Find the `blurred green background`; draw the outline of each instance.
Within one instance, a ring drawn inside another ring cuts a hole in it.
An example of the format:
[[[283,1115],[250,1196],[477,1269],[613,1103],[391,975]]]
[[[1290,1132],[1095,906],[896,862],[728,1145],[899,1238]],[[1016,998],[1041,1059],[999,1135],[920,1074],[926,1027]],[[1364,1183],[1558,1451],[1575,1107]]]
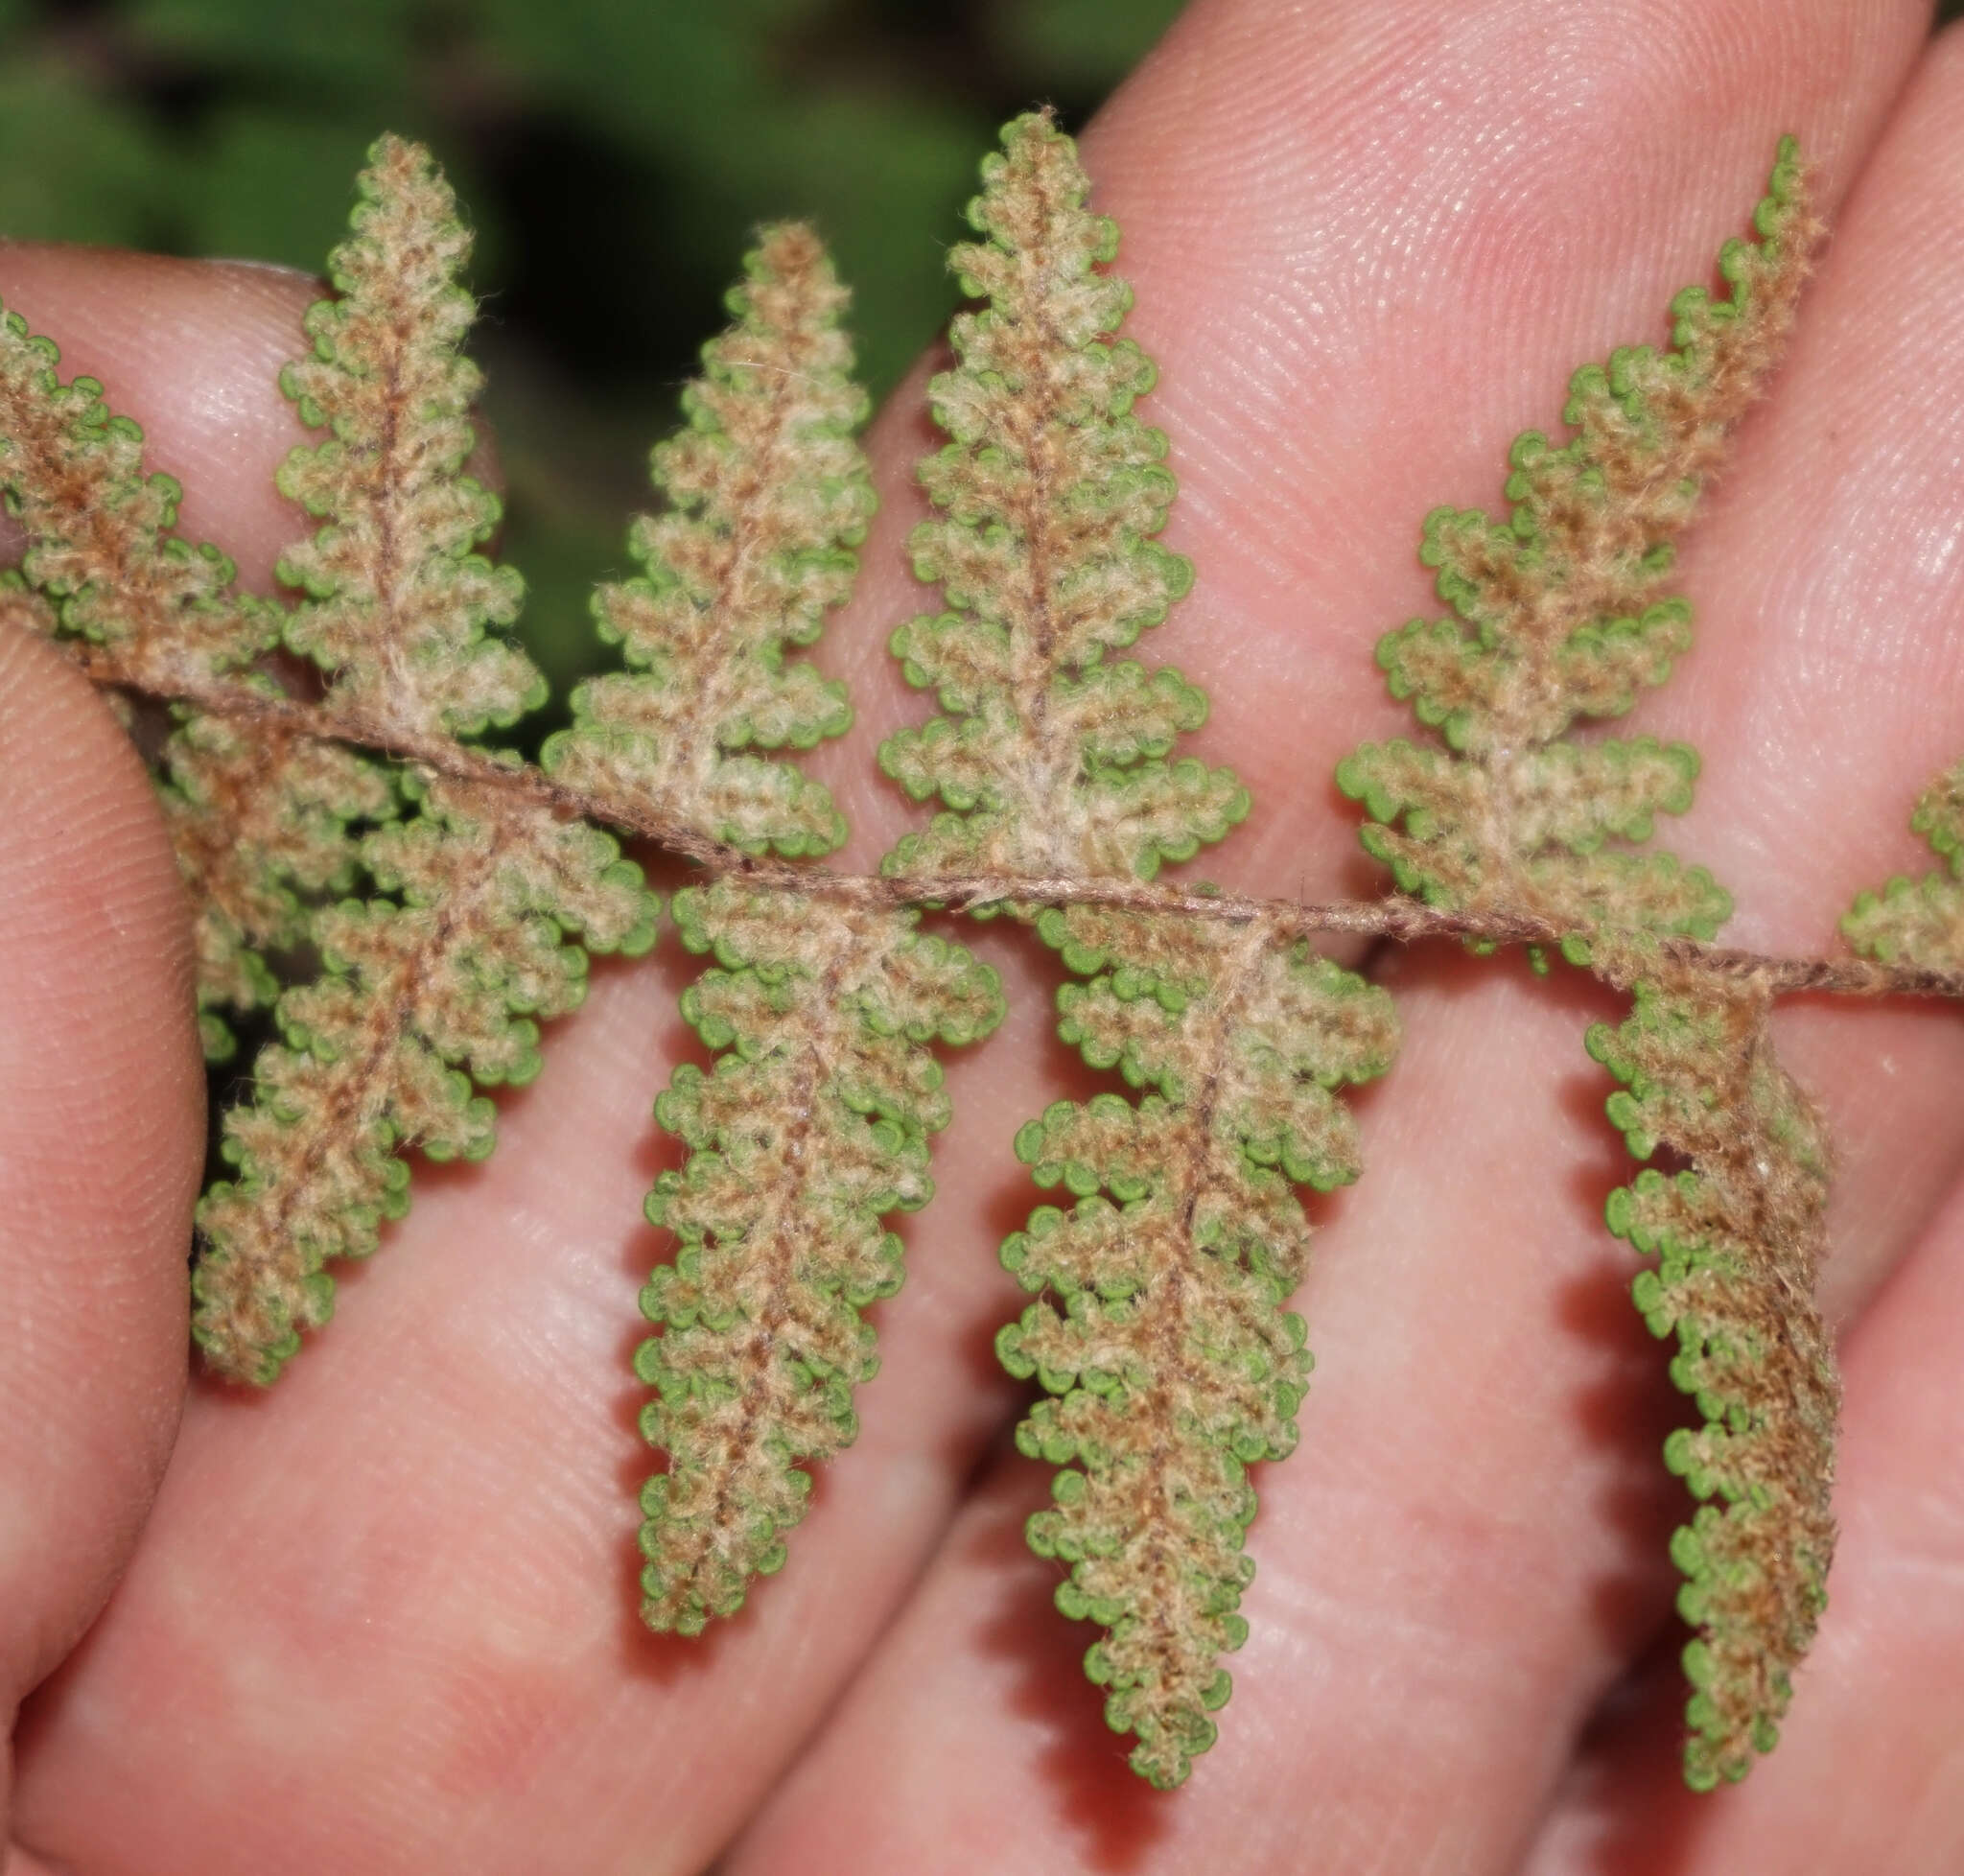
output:
[[[856,294],[852,323],[865,379],[877,398],[939,330],[956,297],[942,260],[996,125],[1035,101],[1052,101],[1074,129],[1166,28],[1181,0],[334,0],[331,5],[265,0],[0,0],[0,233],[264,259],[317,270],[345,224],[353,176],[372,137],[390,128],[429,142],[456,183],[479,240],[470,274],[485,312],[472,349],[490,373],[485,410],[498,431],[508,484],[505,551],[532,587],[524,630],[558,692],[604,653],[589,631],[584,601],[595,576],[623,570],[625,517],[647,503],[645,450],[669,426],[699,344],[728,317],[721,304],[754,223],[789,214],[815,218]]]
[[[316,270],[343,227],[353,176],[373,135],[388,127],[426,140],[450,171],[479,237],[471,278],[486,308],[474,350],[491,373],[486,408],[500,436],[509,488],[504,551],[531,582],[525,632],[558,691],[600,655],[586,622],[585,597],[595,576],[622,570],[624,517],[645,502],[646,445],[668,427],[700,341],[715,329],[751,223],[797,213],[818,221],[856,295],[853,324],[867,383],[880,395],[939,329],[955,298],[941,261],[996,125],[1035,101],[1051,101],[1073,129],[1158,37],[1181,0],[0,0],[0,233],[280,261]],[[1945,0],[1940,18],[1964,14],[1964,0]]]

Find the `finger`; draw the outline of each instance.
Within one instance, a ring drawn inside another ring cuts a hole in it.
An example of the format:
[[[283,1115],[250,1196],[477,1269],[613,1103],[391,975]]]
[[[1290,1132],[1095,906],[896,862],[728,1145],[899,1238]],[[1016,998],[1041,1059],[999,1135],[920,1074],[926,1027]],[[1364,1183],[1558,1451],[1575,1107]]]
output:
[[[1857,890],[1930,869],[1935,856],[1907,828],[1909,807],[1964,744],[1955,713],[1932,702],[1956,695],[1964,663],[1954,622],[1964,605],[1964,565],[1954,548],[1964,480],[1948,429],[1929,413],[1964,392],[1964,359],[1952,308],[1960,278],[1946,231],[1959,205],[1957,136],[1948,118],[1955,37],[1931,49],[1835,230],[1773,398],[1748,424],[1710,519],[1683,554],[1683,576],[1707,622],[1685,683],[1659,700],[1659,733],[1685,736],[1706,756],[1696,806],[1671,841],[1734,885],[1739,905],[1727,940],[1803,955],[1840,950],[1835,925]],[[1782,1014],[1782,1058],[1822,1102],[1837,1150],[1833,1255],[1821,1281],[1830,1317],[1846,1322],[1923,1231],[1955,1176],[1960,1140],[1944,1097],[1961,1068],[1957,1026],[1912,1003],[1871,1007],[1800,1003]],[[1873,288],[1884,277],[1892,290],[1882,305]]]
[[[829,1735],[736,1860],[738,1871],[775,1869],[801,1844],[866,1868],[921,1858],[962,1789],[991,1794],[990,1857],[1067,1862],[1104,1830],[1146,1840],[1142,1866],[1179,1867],[1197,1857],[1286,1868],[1311,1840],[1329,1864],[1507,1866],[1596,1695],[1669,1606],[1663,1538],[1677,1512],[1655,1456],[1672,1411],[1656,1356],[1627,1309],[1628,1261],[1601,1231],[1601,1197],[1619,1170],[1603,1133],[1576,1135],[1602,1097],[1578,1049],[1581,1026],[1604,1007],[1454,963],[1407,973],[1405,1059],[1370,1110],[1366,1178],[1328,1232],[1304,1301],[1321,1364],[1298,1455],[1265,1477],[1250,1643],[1221,1752],[1150,1826],[1106,1774],[1121,1748],[1089,1741],[1096,1702],[1086,1693],[1075,1735],[1055,1703],[1014,1696],[1087,1638],[1040,1639],[1010,1615],[999,1553],[1032,1489],[1007,1483],[959,1524],[948,1549]],[[1811,150],[1834,150],[1837,109],[1869,123],[1892,79],[1834,94],[1795,40],[1796,64],[1769,67],[1743,39],[1717,60],[1711,13],[1686,13],[1636,52],[1608,36],[1577,55],[1619,77],[1592,92],[1589,131],[1639,152],[1647,136],[1702,151],[1718,131],[1705,111],[1791,124]],[[1742,616],[1759,629],[1733,636],[1712,623],[1681,684],[1640,727],[1766,754],[1751,737],[1763,689],[1793,690],[1777,628],[1795,624],[1744,579],[1710,601],[1687,567],[1708,621]],[[1735,528],[1729,562],[1775,578],[1804,544],[1873,581],[1894,542],[1862,560],[1863,528],[1806,541],[1777,517],[1797,492],[1749,442],[1731,489],[1771,485],[1755,532]],[[1812,895],[1816,943],[1855,881],[1833,873],[1843,856],[1798,838],[1763,866],[1742,837],[1718,868],[1748,904],[1757,886]],[[1903,1181],[1901,1204],[1866,1245],[1845,1301],[1899,1252],[1946,1180],[1941,1144],[1918,1170],[1872,1140],[1854,1189]],[[1895,758],[1868,729],[1862,674],[1818,670],[1796,712],[1841,708],[1806,746],[1845,734],[1842,770]],[[1494,181],[1521,252],[1565,257],[1547,292],[1565,308],[1594,277],[1589,245],[1535,220],[1504,174]],[[1704,858],[1693,834],[1737,818],[1764,830],[1776,779],[1718,763],[1702,826],[1671,843]],[[1485,488],[1437,478],[1425,500],[1486,498],[1508,435],[1558,398],[1559,373],[1535,402],[1476,418]],[[1442,289],[1421,260],[1384,288],[1391,302],[1460,322],[1482,294],[1456,271]],[[1520,340],[1521,317],[1461,332],[1463,379],[1473,410]],[[1605,240],[1672,171],[1625,168],[1596,199]],[[1465,81],[1505,124],[1546,67],[1523,56],[1516,72]],[[1813,16],[1805,27],[1815,53],[1857,70],[1875,48]],[[1948,600],[1938,590],[1896,621],[1907,644],[1938,642]],[[1572,152],[1559,132],[1538,158],[1566,176],[1589,175],[1588,145]],[[1927,1093],[1958,1066],[1946,1040],[1916,1066]],[[1308,128],[1344,116],[1321,96],[1294,113]],[[1412,312],[1406,336],[1425,355],[1427,318]],[[1191,174],[1161,138],[1159,174]],[[1273,32],[1262,43],[1269,71],[1287,67]],[[1941,507],[1912,507],[1903,526],[1929,526]],[[1395,80],[1422,99],[1426,83],[1399,66]],[[1284,1765],[1317,1767],[1314,1780],[1284,1777]],[[1655,331],[1653,312],[1615,337]],[[1463,149],[1482,149],[1476,109]],[[1487,260],[1505,277],[1505,243]]]
[[[0,1286],[8,1299],[0,1338],[0,1709],[9,1712],[61,1659],[104,1603],[135,1540],[172,1443],[183,1385],[190,1209],[202,1152],[202,1084],[189,1012],[189,937],[175,866],[139,762],[88,686],[45,645],[3,625],[0,630]]]

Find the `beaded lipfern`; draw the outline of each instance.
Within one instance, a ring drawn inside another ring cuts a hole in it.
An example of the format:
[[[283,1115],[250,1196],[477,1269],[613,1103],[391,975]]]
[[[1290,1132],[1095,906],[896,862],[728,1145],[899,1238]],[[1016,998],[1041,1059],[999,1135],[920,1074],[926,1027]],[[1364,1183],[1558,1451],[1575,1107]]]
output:
[[[1699,1415],[1664,1451],[1700,1505],[1672,1543],[1690,1626],[1689,1782],[1738,1778],[1772,1742],[1825,1598],[1836,1381],[1812,1288],[1823,1243],[1828,1155],[1817,1115],[1772,1057],[1768,1012],[1789,988],[1964,995],[1964,785],[1939,781],[1915,819],[1950,870],[1859,900],[1844,929],[1875,963],[1770,959],[1713,948],[1730,899],[1706,872],[1647,848],[1656,818],[1687,807],[1698,764],[1685,745],[1597,734],[1691,648],[1689,607],[1667,590],[1672,543],[1789,326],[1814,230],[1795,153],[1784,145],[1755,232],[1720,257],[1728,292],[1681,293],[1668,349],[1628,348],[1572,380],[1564,443],[1530,432],[1513,446],[1507,518],[1438,509],[1421,547],[1450,614],[1390,633],[1378,660],[1422,734],[1356,750],[1338,774],[1402,891],[1365,904],[1306,907],[1155,882],[1249,813],[1235,775],[1181,751],[1208,708],[1198,686],[1134,654],[1194,577],[1160,536],[1176,496],[1166,438],[1139,415],[1154,366],[1120,330],[1131,302],[1072,143],[1042,114],[1009,126],[952,264],[974,296],[929,398],[947,441],[920,471],[932,509],[911,551],[944,605],[893,632],[892,649],[939,711],[880,745],[885,773],[933,812],[866,876],[816,866],[847,832],[832,795],[795,758],[852,721],[843,689],[800,654],[848,593],[872,509],[839,285],[809,229],[765,228],[653,473],[664,506],[629,533],[637,573],[597,589],[594,619],[622,666],[581,686],[536,766],[480,742],[544,695],[511,626],[523,584],[483,553],[499,504],[472,476],[466,234],[427,153],[384,137],[285,389],[321,439],[291,455],[279,483],[316,524],[281,560],[289,606],[237,595],[226,556],[175,534],[177,485],[144,467],[141,434],[13,314],[0,319],[0,489],[29,541],[20,573],[0,577],[0,621],[61,638],[152,753],[196,927],[199,1010],[212,1055],[233,1049],[236,1018],[271,1009],[278,1028],[222,1130],[230,1168],[199,1207],[194,1331],[215,1372],[266,1383],[333,1306],[332,1259],[371,1252],[407,1204],[410,1156],[480,1158],[494,1143],[493,1088],[538,1072],[542,1022],[579,1002],[590,950],[647,949],[658,908],[615,836],[642,835],[701,868],[671,906],[683,948],[711,959],[682,1001],[713,1062],[677,1067],[655,1112],[683,1148],[646,1201],[674,1248],[643,1290],[643,1431],[663,1457],[641,1493],[643,1618],[684,1634],[734,1614],[784,1559],[818,1463],[852,1441],[877,1358],[869,1311],[901,1280],[897,1214],[927,1202],[930,1138],[950,1117],[934,1044],[980,1039],[1002,1014],[996,975],[922,918],[933,908],[1010,915],[1061,959],[1060,1035],[1117,1085],[1025,1122],[1014,1149],[1049,1192],[1001,1250],[1027,1303],[996,1339],[1003,1364],[1040,1388],[1016,1442],[1054,1474],[1028,1541],[1059,1569],[1058,1606],[1102,1629],[1085,1662],[1140,1774],[1172,1786],[1212,1741],[1250,1581],[1251,1466],[1294,1445],[1310,1368],[1303,1324],[1286,1310],[1309,1240],[1299,1195],[1358,1174],[1344,1087],[1383,1072],[1397,1040],[1389,998],[1309,948],[1318,930],[1555,950],[1632,998],[1628,1020],[1590,1030],[1589,1052],[1623,1084],[1608,1112],[1645,1169],[1609,1200],[1609,1226],[1646,1258],[1634,1297]]]

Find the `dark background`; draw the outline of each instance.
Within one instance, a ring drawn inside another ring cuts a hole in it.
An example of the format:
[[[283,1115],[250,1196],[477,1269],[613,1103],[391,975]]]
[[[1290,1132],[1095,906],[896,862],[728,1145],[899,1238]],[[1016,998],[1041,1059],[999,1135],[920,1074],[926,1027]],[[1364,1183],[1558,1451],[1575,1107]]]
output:
[[[486,315],[472,348],[491,374],[485,408],[498,430],[509,491],[504,551],[531,582],[525,632],[558,689],[599,655],[584,617],[590,581],[623,570],[624,517],[646,502],[645,447],[669,425],[698,343],[724,321],[721,298],[755,222],[796,213],[817,221],[856,295],[853,322],[863,376],[877,398],[935,334],[955,300],[942,260],[996,125],[1035,102],[1052,102],[1074,129],[1165,29],[1181,0],[0,0],[0,234],[275,260],[316,270],[344,225],[354,174],[377,132],[390,128],[429,142],[456,183],[479,240],[471,276]]]

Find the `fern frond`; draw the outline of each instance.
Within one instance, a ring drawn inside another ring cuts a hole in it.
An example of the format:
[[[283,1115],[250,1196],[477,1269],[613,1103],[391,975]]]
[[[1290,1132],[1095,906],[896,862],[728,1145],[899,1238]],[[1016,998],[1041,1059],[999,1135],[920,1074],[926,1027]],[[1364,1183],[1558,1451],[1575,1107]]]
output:
[[[643,1616],[652,1628],[690,1633],[742,1606],[751,1578],[776,1570],[810,1488],[806,1465],[831,1457],[855,1436],[854,1388],[875,1372],[874,1331],[860,1312],[900,1283],[900,1241],[880,1219],[925,1204],[929,1138],[948,1118],[931,1042],[963,1043],[994,1029],[1002,1010],[996,975],[960,948],[916,932],[916,914],[788,901],[729,879],[679,894],[673,909],[686,945],[718,961],[683,997],[684,1014],[719,1059],[713,1073],[681,1067],[655,1113],[689,1149],[684,1167],[658,1183],[647,1212],[680,1240],[676,1262],[654,1273],[641,1302],[657,1330],[637,1352],[638,1375],[656,1390],[642,1425],[667,1462],[643,1491]],[[839,319],[847,298],[812,231],[788,223],[764,230],[730,302],[736,323],[704,348],[705,372],[684,394],[687,428],[653,453],[654,480],[670,507],[635,525],[629,543],[644,575],[597,590],[594,609],[602,636],[620,643],[630,670],[591,680],[575,693],[575,724],[548,743],[546,766],[606,800],[643,799],[746,853],[824,854],[845,838],[845,824],[824,786],[764,751],[807,748],[851,723],[844,689],[785,650],[811,643],[850,590],[875,497],[853,432],[866,410]]]
[[[1250,1580],[1251,1466],[1288,1454],[1311,1367],[1303,1323],[1285,1308],[1308,1254],[1301,1185],[1328,1191],[1359,1172],[1345,1087],[1384,1072],[1398,1040],[1390,997],[1308,949],[1304,929],[1553,944],[1635,997],[1627,1021],[1590,1030],[1589,1052],[1623,1083],[1608,1111],[1645,1169],[1608,1202],[1610,1228],[1648,1257],[1634,1297],[1702,1418],[1664,1450],[1701,1506],[1677,1535],[1694,1787],[1738,1778],[1771,1746],[1826,1597],[1837,1378],[1812,1290],[1823,1244],[1827,1156],[1816,1115],[1774,1060],[1766,1023],[1776,989],[1958,992],[1964,980],[1964,767],[1933,786],[1914,821],[1951,870],[1860,898],[1843,929],[1890,969],[1705,950],[1731,902],[1706,872],[1647,848],[1658,818],[1690,806],[1698,759],[1685,744],[1577,733],[1663,681],[1691,643],[1689,607],[1667,592],[1673,543],[1789,327],[1816,228],[1790,141],[1746,241],[1720,254],[1730,295],[1679,294],[1671,349],[1627,348],[1571,381],[1566,442],[1516,439],[1505,520],[1448,507],[1427,518],[1422,555],[1451,614],[1388,634],[1378,662],[1427,735],[1358,749],[1339,776],[1370,815],[1362,837],[1412,898],[1315,908],[1138,884],[1228,833],[1250,806],[1236,776],[1179,754],[1208,701],[1182,674],[1126,655],[1191,584],[1192,568],[1158,541],[1176,493],[1163,436],[1136,415],[1155,367],[1119,330],[1131,302],[1073,146],[1043,113],[1009,125],[952,263],[971,295],[931,402],[949,441],[920,471],[935,513],[911,537],[916,573],[942,585],[947,610],[900,626],[892,649],[940,713],[881,745],[884,771],[935,816],[865,879],[799,866],[846,838],[832,796],[792,758],[851,722],[844,690],[796,655],[848,593],[873,505],[837,281],[809,229],[766,228],[651,475],[666,507],[629,535],[640,575],[600,588],[593,610],[626,668],[582,685],[538,769],[468,741],[543,699],[543,680],[511,641],[521,580],[481,554],[500,504],[472,476],[464,227],[427,152],[384,137],[286,390],[326,439],[291,453],[279,482],[320,525],[279,564],[306,599],[292,612],[236,594],[225,557],[175,535],[176,484],[144,468],[140,434],[15,316],[0,314],[0,489],[30,540],[23,575],[0,574],[0,621],[60,637],[93,678],[170,706],[161,801],[198,915],[199,1009],[208,1051],[231,1045],[222,1012],[276,1004],[279,1028],[222,1141],[234,1171],[199,1206],[194,1331],[220,1372],[268,1382],[334,1302],[329,1259],[367,1254],[408,1201],[408,1156],[480,1158],[493,1144],[492,1089],[539,1071],[539,1024],[580,1001],[591,950],[645,950],[659,906],[600,824],[631,827],[707,865],[674,908],[685,945],[715,959],[682,1001],[714,1066],[679,1067],[655,1111],[686,1149],[645,1206],[681,1247],[643,1289],[643,1431],[665,1460],[642,1493],[646,1622],[694,1634],[782,1564],[818,1462],[849,1444],[877,1358],[868,1309],[901,1281],[893,1214],[927,1203],[930,1138],[950,1117],[935,1045],[979,1039],[1003,1013],[995,973],[899,908],[943,901],[1031,924],[1073,977],[1059,993],[1062,1037],[1133,1091],[1055,1104],[1016,1137],[1036,1183],[1070,1200],[1037,1208],[1000,1255],[1032,1301],[996,1341],[1003,1366],[1042,1388],[1016,1441],[1057,1471],[1027,1541],[1068,1570],[1056,1603],[1106,1630],[1085,1660],[1141,1776],[1171,1787],[1213,1741]],[[317,704],[284,687],[280,644],[320,667]],[[279,991],[269,958],[318,954],[319,980]]]
[[[1689,1162],[1681,1173],[1648,1169],[1609,1199],[1609,1227],[1659,1264],[1637,1277],[1633,1296],[1653,1334],[1678,1338],[1671,1377],[1696,1401],[1704,1427],[1672,1434],[1665,1461],[1704,1504],[1672,1539],[1672,1557],[1687,1579],[1677,1601],[1683,1619],[1699,1632],[1683,1655],[1694,1693],[1687,1708],[1686,1781],[1695,1790],[1745,1776],[1754,1754],[1772,1750],[1791,1693],[1790,1673],[1810,1645],[1822,1608],[1835,1535],[1830,1503],[1839,1390],[1831,1346],[1812,1298],[1825,1237],[1828,1157],[1817,1115],[1773,1057],[1765,1026],[1769,999],[1751,988],[1730,989],[1686,976],[1659,986],[1639,985],[1632,1016],[1619,1027],[1599,1024],[1588,1033],[1589,1052],[1625,1085],[1608,1109],[1639,1161],[1665,1149]]]
[[[409,1148],[432,1159],[482,1158],[493,1145],[492,1104],[476,1088],[527,1082],[539,1069],[538,1021],[572,1010],[583,996],[587,952],[566,936],[579,930],[589,950],[641,951],[653,942],[657,905],[610,835],[513,793],[407,771],[400,782],[413,817],[365,833],[353,856],[379,892],[316,912],[308,932],[327,968],[318,982],[287,989],[276,1007],[283,1042],[261,1050],[250,1102],[226,1115],[222,1150],[238,1177],[213,1184],[199,1207],[193,1332],[219,1372],[265,1384],[333,1308],[326,1260],[372,1252],[383,1220],[407,1208]],[[352,225],[329,270],[344,297],[309,311],[316,356],[282,374],[305,419],[332,428],[330,440],[289,456],[280,484],[325,524],[285,556],[281,573],[310,593],[287,623],[287,643],[327,669],[326,718],[368,733],[465,734],[510,718],[544,693],[525,654],[486,633],[516,611],[522,583],[471,551],[496,522],[497,501],[461,471],[474,438],[465,410],[478,375],[458,352],[472,304],[455,278],[469,243],[427,152],[388,136],[375,146]],[[334,830],[355,777],[316,754],[292,757],[279,801],[260,806],[287,875],[316,834],[321,884],[345,875],[350,857]],[[309,820],[302,769],[335,785]],[[203,800],[209,808],[219,767],[193,772]]]
[[[1119,1067],[1146,1097],[1058,1104],[1017,1137],[1040,1184],[1064,1184],[1079,1201],[1068,1213],[1044,1206],[1003,1245],[1003,1261],[1038,1299],[997,1341],[1004,1366],[1050,1391],[1018,1430],[1020,1449],[1058,1466],[1054,1509],[1030,1521],[1031,1548],[1072,1565],[1057,1606],[1110,1631],[1086,1659],[1114,1729],[1137,1736],[1132,1765],[1157,1786],[1177,1785],[1211,1740],[1229,1682],[1218,1660],[1247,1633],[1236,1606],[1253,1569],[1243,1543],[1254,1505],[1245,1467],[1291,1449],[1309,1366],[1301,1324],[1281,1306],[1301,1275],[1308,1228],[1288,1181],[1330,1185],[1356,1174],[1348,1118],[1328,1089],[1380,1071],[1393,1042],[1389,999],[1256,921],[1236,928],[1082,906],[1041,914],[1039,931],[1087,982],[1060,992],[1064,1033],[1095,1067]],[[986,242],[957,247],[949,258],[966,290],[990,303],[953,322],[957,367],[933,380],[929,398],[949,443],[920,469],[937,514],[914,531],[915,573],[941,582],[949,611],[903,624],[891,641],[910,683],[936,690],[943,714],[883,744],[881,765],[917,801],[938,795],[945,810],[887,856],[888,872],[1143,878],[1222,837],[1248,812],[1249,796],[1231,771],[1176,756],[1177,739],[1205,720],[1205,694],[1176,671],[1117,658],[1189,588],[1191,566],[1156,541],[1176,493],[1163,436],[1134,414],[1155,367],[1119,329],[1131,289],[1099,270],[1116,254],[1116,225],[1086,207],[1088,184],[1072,144],[1044,114],[1010,124],[968,215]]]
[[[737,323],[704,348],[705,372],[684,394],[687,428],[653,452],[652,481],[669,502],[666,513],[636,522],[628,545],[644,575],[596,590],[594,611],[602,638],[621,645],[630,671],[589,680],[573,693],[574,726],[550,740],[543,758],[549,772],[608,798],[629,797],[682,815],[713,836],[753,853],[825,854],[844,840],[845,826],[827,790],[788,762],[764,761],[748,750],[806,749],[850,726],[844,687],[784,652],[818,637],[825,613],[847,597],[876,499],[853,434],[867,412],[839,318],[847,298],[814,232],[800,223],[765,228],[729,302]]]
[[[1964,970],[1964,763],[1938,777],[1919,801],[1909,823],[1946,865],[1914,881],[1899,875],[1879,892],[1863,891],[1841,921],[1841,930],[1856,950],[1888,964],[1905,963],[1931,969]]]
[[[1369,812],[1362,841],[1408,891],[1443,909],[1477,912],[1509,905],[1571,930],[1677,933],[1710,939],[1730,912],[1730,896],[1705,872],[1656,855],[1636,862],[1613,844],[1647,840],[1655,816],[1688,809],[1698,761],[1682,743],[1560,740],[1578,717],[1624,715],[1641,688],[1662,683],[1692,642],[1689,605],[1665,592],[1673,550],[1733,426],[1760,392],[1789,333],[1818,229],[1793,141],[1786,139],[1754,220],[1758,241],[1733,240],[1718,257],[1729,297],[1690,287],[1672,301],[1673,339],[1666,351],[1634,345],[1575,374],[1562,418],[1574,434],[1562,446],[1530,431],[1511,446],[1508,519],[1442,507],[1426,518],[1421,553],[1454,617],[1415,621],[1382,639],[1377,655],[1390,688],[1446,746],[1363,745],[1339,765],[1338,786]]]

